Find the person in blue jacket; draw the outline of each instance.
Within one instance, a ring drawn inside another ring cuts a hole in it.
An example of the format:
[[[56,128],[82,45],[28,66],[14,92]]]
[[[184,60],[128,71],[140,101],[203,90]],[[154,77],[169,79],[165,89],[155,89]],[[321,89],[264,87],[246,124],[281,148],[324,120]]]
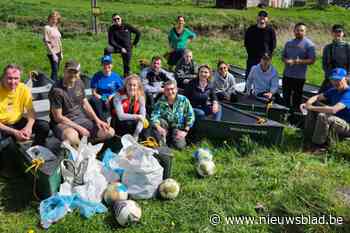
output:
[[[97,116],[102,120],[107,121],[107,119],[110,115],[110,104],[113,97],[117,91],[123,87],[123,80],[120,75],[112,71],[113,66],[112,63],[112,59],[111,55],[106,55],[101,58],[102,71],[98,71],[93,77],[91,81],[92,97],[90,100],[91,105],[93,108]]]

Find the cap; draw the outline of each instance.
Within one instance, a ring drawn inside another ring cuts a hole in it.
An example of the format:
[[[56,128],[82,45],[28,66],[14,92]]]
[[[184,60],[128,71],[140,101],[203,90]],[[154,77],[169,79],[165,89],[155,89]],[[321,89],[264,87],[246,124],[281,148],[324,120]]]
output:
[[[104,64],[111,64],[112,62],[112,56],[110,55],[104,55],[101,59],[101,63]]]
[[[80,65],[77,61],[73,60],[70,60],[66,62],[65,65],[65,69],[71,70],[80,71]]]
[[[339,32],[344,31],[344,30],[343,26],[339,24],[336,24],[332,26],[332,31],[335,32]]]
[[[340,81],[345,78],[346,75],[347,77],[347,71],[345,69],[341,68],[335,68],[331,70],[331,74],[329,78],[330,80],[339,81]]]
[[[259,11],[258,16],[263,17],[268,17],[268,13],[266,11],[262,10],[263,11]]]

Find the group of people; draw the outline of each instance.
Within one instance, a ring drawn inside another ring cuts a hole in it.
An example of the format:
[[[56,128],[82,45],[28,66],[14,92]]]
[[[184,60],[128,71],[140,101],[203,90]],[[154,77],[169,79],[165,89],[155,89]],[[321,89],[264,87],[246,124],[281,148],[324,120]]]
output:
[[[209,65],[197,65],[193,58],[193,53],[186,48],[188,42],[195,38],[195,33],[185,26],[185,19],[182,15],[177,18],[177,25],[170,30],[168,38],[171,50],[168,56],[168,65],[175,66],[175,72],[171,73],[162,68],[162,60],[160,56],[154,56],[149,67],[144,68],[139,76],[129,71],[133,48],[139,43],[141,34],[135,27],[124,23],[118,14],[113,14],[112,19],[113,23],[108,30],[108,44],[101,59],[102,69],[94,75],[91,81],[92,96],[88,99],[85,93],[85,87],[80,77],[80,64],[72,59],[65,63],[63,79],[57,79],[57,72],[63,56],[61,37],[58,27],[61,15],[55,10],[48,18],[48,24],[44,28],[44,40],[52,70],[51,79],[56,81],[49,94],[50,106],[50,123],[36,119],[30,90],[20,82],[21,70],[17,65],[11,64],[4,68],[0,89],[0,138],[11,136],[20,141],[28,140],[34,132],[34,144],[44,145],[50,128],[61,141],[67,140],[72,146],[78,146],[81,136],[87,136],[94,142],[103,141],[116,135],[132,134],[136,140],[142,135],[153,134],[160,143],[172,145],[180,149],[186,145],[186,137],[195,121],[209,117],[218,121],[223,117],[220,101],[236,102],[238,93],[235,89],[235,78],[229,71],[229,65],[223,61],[219,61],[215,73]],[[315,62],[315,45],[306,36],[306,24],[297,23],[294,28],[295,38],[285,44],[282,54],[282,60],[285,64],[283,75],[283,101],[278,92],[278,73],[271,63],[274,50],[276,46],[276,33],[268,23],[268,12],[260,11],[257,17],[257,24],[249,27],[245,34],[244,43],[248,55],[246,72],[247,80],[245,90],[246,94],[283,102],[294,111],[306,108],[309,112],[305,125],[305,139],[311,136],[313,144],[324,145],[333,131],[339,136],[350,136],[350,99],[350,91],[345,78],[350,70],[350,47],[343,39],[345,31],[341,25],[333,25],[332,32],[334,41],[325,47],[323,54],[323,68],[325,72],[325,80],[321,89],[322,93],[309,99],[305,104],[301,104],[303,88],[306,78],[307,66]],[[112,71],[112,53],[120,53],[122,57],[124,73],[123,77]],[[327,106],[315,106],[316,102],[328,100]],[[152,122],[150,129],[146,131],[148,119]],[[131,34],[136,34],[133,41]],[[330,87],[331,82],[335,88]]]

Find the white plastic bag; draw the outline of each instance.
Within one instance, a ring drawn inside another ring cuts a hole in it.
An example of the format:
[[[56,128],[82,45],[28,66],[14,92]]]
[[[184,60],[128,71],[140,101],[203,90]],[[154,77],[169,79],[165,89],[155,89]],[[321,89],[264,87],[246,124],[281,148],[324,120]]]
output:
[[[110,165],[114,168],[121,168],[125,170],[122,176],[122,183],[126,184],[128,188],[128,192],[131,197],[137,199],[147,199],[153,197],[155,194],[159,185],[162,181],[163,173],[163,169],[157,160],[153,155],[157,151],[143,146],[137,143],[131,135],[124,135],[121,140],[123,147],[115,161]]]

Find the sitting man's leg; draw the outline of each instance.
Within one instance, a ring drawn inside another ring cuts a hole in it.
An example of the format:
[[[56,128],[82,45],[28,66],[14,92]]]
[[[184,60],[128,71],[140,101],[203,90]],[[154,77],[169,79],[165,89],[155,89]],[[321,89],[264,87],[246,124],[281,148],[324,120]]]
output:
[[[72,147],[77,148],[79,147],[80,142],[79,133],[74,129],[70,127],[68,127],[64,129],[62,135],[60,139],[64,141],[68,141],[68,142]]]
[[[329,131],[330,125],[329,120],[328,122],[329,115],[328,115],[324,113],[320,113],[317,115],[315,127],[312,138],[312,142],[315,144],[320,145],[324,145],[327,141],[329,135]]]
[[[198,108],[193,108],[193,110],[195,114],[196,119],[199,119],[200,120],[205,118],[206,116],[205,110],[204,112],[202,109]]]
[[[350,135],[350,125],[344,120],[336,116],[331,116],[328,118],[329,126],[330,124],[329,132],[329,136],[330,142],[335,141],[336,141],[340,138],[349,137]]]
[[[187,143],[186,145],[186,138],[179,138],[177,134],[178,129],[172,129],[171,135],[171,139],[172,143],[175,148],[180,150],[186,147]]]
[[[48,138],[49,132],[50,129],[49,124],[47,121],[36,119],[33,126],[33,132],[35,135],[33,143],[33,145],[39,145],[46,146],[46,139]]]
[[[166,138],[167,140],[167,135],[165,135],[166,136],[160,134],[156,128],[157,127],[152,127],[153,129],[153,133],[155,137],[161,146],[166,145],[167,141]],[[165,131],[166,129],[166,131],[168,135],[168,126],[169,128],[167,121],[163,119],[160,119],[160,125]]]
[[[311,141],[311,140],[314,134],[316,122],[317,121],[317,117],[319,113],[317,112],[312,111],[308,111],[307,115],[305,116],[304,125],[304,143],[312,142]]]
[[[98,99],[94,96],[92,96],[89,101],[90,104],[98,118],[99,118],[104,121],[106,121],[104,112],[104,102],[100,99]]]

